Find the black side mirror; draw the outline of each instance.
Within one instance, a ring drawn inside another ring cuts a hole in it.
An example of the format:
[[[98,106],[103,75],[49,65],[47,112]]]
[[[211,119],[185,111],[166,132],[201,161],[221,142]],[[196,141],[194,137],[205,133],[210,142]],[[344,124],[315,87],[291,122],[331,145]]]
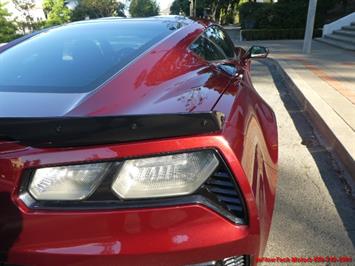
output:
[[[265,47],[261,46],[252,46],[247,52],[246,57],[249,58],[265,58],[267,57],[269,53],[269,49]]]

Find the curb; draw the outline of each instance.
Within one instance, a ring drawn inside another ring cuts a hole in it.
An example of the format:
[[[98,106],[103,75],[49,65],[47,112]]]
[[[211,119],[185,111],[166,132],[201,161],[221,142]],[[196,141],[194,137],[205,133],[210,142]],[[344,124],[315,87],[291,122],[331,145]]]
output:
[[[346,169],[350,175],[350,177],[346,178],[349,185],[353,188],[355,188],[355,163],[354,159],[345,146],[341,142],[334,133],[328,125],[323,119],[321,115],[307,98],[299,87],[298,87],[284,68],[283,66],[286,66],[286,63],[278,62],[277,60],[270,58],[266,59],[269,64],[273,66],[278,73],[284,80],[288,87],[296,98],[301,107],[305,112],[319,134],[321,135],[322,139],[325,143],[325,147],[328,151],[333,152],[337,155],[336,156],[340,162]],[[353,189],[353,194],[355,194],[355,190]]]

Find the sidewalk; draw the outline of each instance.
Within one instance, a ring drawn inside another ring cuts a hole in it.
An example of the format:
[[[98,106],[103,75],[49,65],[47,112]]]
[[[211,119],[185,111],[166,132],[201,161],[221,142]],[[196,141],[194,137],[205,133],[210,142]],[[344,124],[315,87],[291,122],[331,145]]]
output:
[[[270,58],[275,59],[281,67],[280,71],[284,73],[290,84],[296,96],[314,125],[325,141],[326,148],[331,151],[335,152],[342,163],[347,169],[354,180],[355,178],[355,71],[355,53],[337,48],[315,41],[313,43],[311,56],[302,54],[303,40],[287,40],[285,41],[267,41],[239,42],[235,44],[245,47],[253,45],[262,45],[270,48]]]

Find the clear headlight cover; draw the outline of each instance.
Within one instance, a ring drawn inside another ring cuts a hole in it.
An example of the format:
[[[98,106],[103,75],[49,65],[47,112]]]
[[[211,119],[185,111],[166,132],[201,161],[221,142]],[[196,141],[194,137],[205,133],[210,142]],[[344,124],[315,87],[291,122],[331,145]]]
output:
[[[41,168],[36,170],[29,187],[30,194],[37,200],[81,200],[86,198],[92,194],[101,182],[107,171],[110,167],[111,163],[96,163],[94,164],[89,164],[65,166]]]
[[[117,193],[121,198],[128,199],[148,198],[159,197],[166,197],[191,194],[198,189],[215,170],[219,163],[213,151],[209,150],[201,151],[154,157],[129,160],[125,161],[116,178],[112,186],[113,191]]]

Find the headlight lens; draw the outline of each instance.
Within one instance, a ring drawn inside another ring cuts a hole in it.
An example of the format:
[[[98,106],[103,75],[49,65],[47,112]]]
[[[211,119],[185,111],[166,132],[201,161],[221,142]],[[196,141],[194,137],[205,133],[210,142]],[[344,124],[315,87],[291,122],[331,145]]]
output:
[[[191,194],[202,185],[205,181],[214,171],[218,167],[219,162],[213,151],[209,150],[155,157],[129,160],[125,161],[116,178],[112,187],[114,192],[124,199],[133,199],[159,197],[166,197]]]
[[[42,168],[35,170],[34,174],[28,188],[29,193],[37,200],[58,201],[83,200],[88,198],[100,185],[110,169],[121,167],[115,171],[109,171],[116,174],[113,178],[112,190],[115,194],[124,199],[138,199],[143,198],[166,197],[191,194],[197,190],[212,174],[220,163],[213,150],[205,150],[192,152],[160,156],[127,160],[122,163],[114,163],[110,162],[76,165],[63,166]]]
[[[87,164],[70,166],[50,167],[38,169],[36,170],[29,187],[29,191],[35,199],[40,200],[81,200],[86,198],[93,193],[100,183],[111,165],[111,163],[97,163],[93,164]]]

